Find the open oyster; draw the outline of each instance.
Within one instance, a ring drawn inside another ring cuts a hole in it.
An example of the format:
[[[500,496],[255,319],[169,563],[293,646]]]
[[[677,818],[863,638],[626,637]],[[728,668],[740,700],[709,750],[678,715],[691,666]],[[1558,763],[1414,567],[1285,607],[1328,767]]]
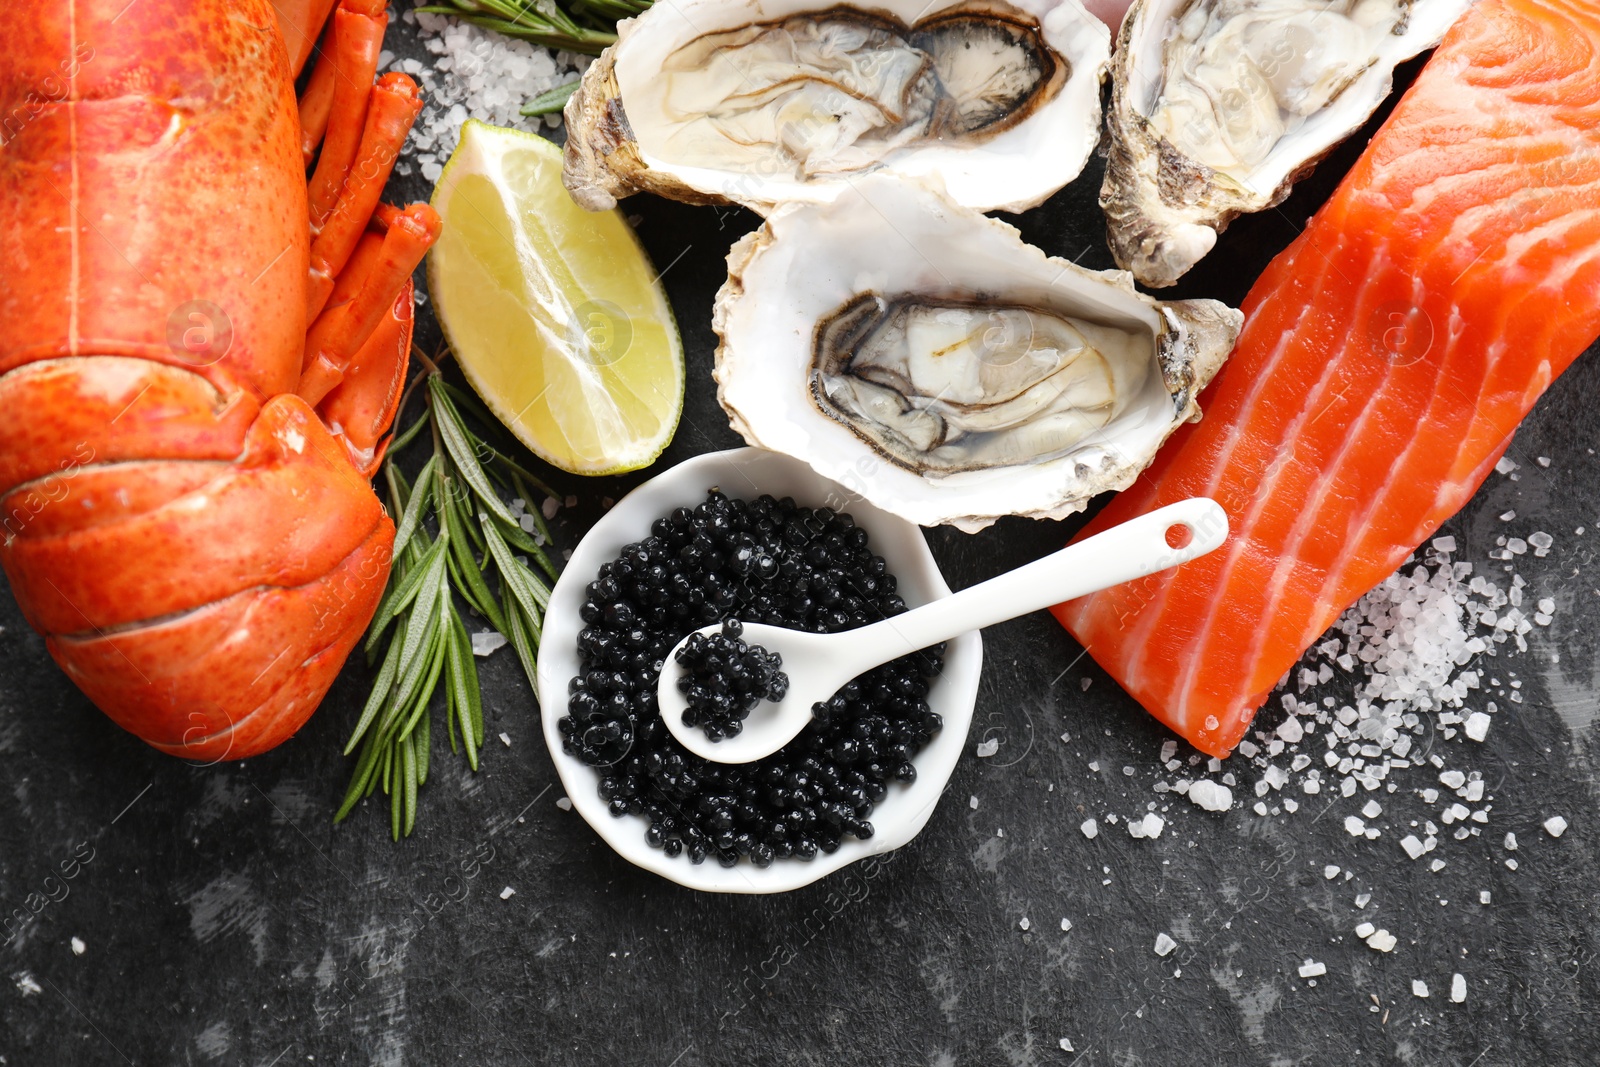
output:
[[[1059,518],[1079,510],[1097,493],[1127,487],[1177,425],[1200,414],[1195,399],[1231,349],[1242,321],[1238,312],[1210,299],[1161,303],[1136,292],[1126,273],[1088,271],[1024,243],[1013,227],[958,206],[923,184],[877,175],[859,180],[829,204],[785,204],[729,254],[730,278],[718,294],[713,323],[720,339],[714,375],[731,422],[750,444],[789,454],[882,507],[923,525],[952,524],[971,532],[1006,514]]]
[[[568,133],[564,179],[576,201],[590,209],[608,209],[618,197],[641,190],[698,203],[738,202],[762,212],[787,200],[826,200],[864,173],[883,169],[910,176],[936,174],[958,202],[981,209],[1019,210],[1036,205],[1078,174],[1099,138],[1101,84],[1109,51],[1110,32],[1075,0],[885,0],[866,9],[806,0],[659,0],[646,13],[621,25],[618,41],[591,66],[565,110]]]
[[[1236,216],[1276,205],[1331,149],[1365,123],[1391,91],[1394,67],[1436,43],[1472,0],[1137,0],[1123,23],[1112,68],[1113,94],[1109,117],[1110,153],[1101,196],[1114,257],[1144,285],[1169,286],[1212,249],[1218,233]]]

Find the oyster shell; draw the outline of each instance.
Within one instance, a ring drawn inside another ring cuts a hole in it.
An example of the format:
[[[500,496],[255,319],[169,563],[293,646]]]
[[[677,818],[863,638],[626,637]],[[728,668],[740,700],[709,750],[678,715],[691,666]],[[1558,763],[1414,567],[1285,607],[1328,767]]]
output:
[[[1136,292],[1127,273],[1088,271],[1024,243],[1013,227],[954,204],[927,185],[878,174],[859,180],[829,204],[785,204],[729,252],[729,279],[717,296],[713,324],[720,338],[714,373],[721,403],[736,430],[752,445],[787,453],[887,510],[923,525],[951,524],[973,532],[1008,514],[1058,518],[1080,510],[1098,493],[1127,487],[1177,425],[1200,414],[1195,398],[1233,347],[1243,316],[1213,300],[1159,302]]]
[[[1395,66],[1437,43],[1472,0],[1136,0],[1122,26],[1112,68],[1108,163],[1100,197],[1116,262],[1149,287],[1169,286],[1212,249],[1218,234],[1238,215],[1274,207],[1330,150],[1365,123],[1391,91]]]
[[[564,179],[576,202],[595,211],[613,206],[617,198],[641,190],[696,203],[739,203],[764,213],[785,200],[827,201],[864,173],[885,170],[909,176],[936,175],[958,202],[977,208],[1019,210],[1038,204],[1078,174],[1099,138],[1101,85],[1109,52],[1110,32],[1075,0],[887,0],[864,9],[805,0],[659,0],[647,12],[620,25],[618,41],[591,66],[564,111],[568,133]]]

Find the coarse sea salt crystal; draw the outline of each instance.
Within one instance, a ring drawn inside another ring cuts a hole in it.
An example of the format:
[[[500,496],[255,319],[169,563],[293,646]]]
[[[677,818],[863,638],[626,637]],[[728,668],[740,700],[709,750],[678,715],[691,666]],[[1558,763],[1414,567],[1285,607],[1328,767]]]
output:
[[[1465,734],[1472,740],[1476,742],[1481,742],[1485,740],[1491,720],[1488,715],[1480,711],[1474,711],[1467,717],[1464,727]]]
[[[1558,838],[1565,832],[1569,825],[1566,819],[1559,814],[1548,819],[1543,823],[1543,827],[1551,837]]]
[[[507,638],[495,631],[478,632],[471,635],[471,645],[474,656],[485,657],[508,644]]]
[[[1376,931],[1376,927],[1370,922],[1363,921],[1355,927],[1354,932],[1357,937],[1364,940],[1369,937]]]
[[[1063,917],[1060,921],[1060,928],[1062,932],[1069,932],[1072,928],[1072,922],[1067,918]]]
[[[1155,940],[1154,950],[1157,955],[1164,957],[1171,953],[1177,946],[1176,942],[1165,932],[1159,932]]]
[[[1430,994],[1427,984],[1422,980],[1416,979],[1412,981],[1411,985],[1414,996],[1421,998],[1428,998]]]
[[[1389,953],[1397,946],[1397,939],[1385,929],[1380,929],[1366,939],[1368,946],[1377,951]]]
[[[1095,819],[1091,818],[1086,820],[1080,825],[1080,829],[1084,836],[1089,839],[1094,839],[1098,833],[1098,825]]]
[[[1407,835],[1400,842],[1402,848],[1411,859],[1418,859],[1426,851],[1422,842],[1414,835]]]
[[[1326,865],[1323,871],[1325,879],[1331,880],[1337,877],[1341,872],[1341,868],[1335,865]]]
[[[1021,930],[1025,932],[1031,928],[1031,920],[1025,916],[1020,919],[1018,926]]]
[[[1355,816],[1347,816],[1344,821],[1344,827],[1347,832],[1353,836],[1364,836],[1366,829],[1363,820]]]
[[[991,738],[978,743],[975,749],[975,755],[981,758],[986,758],[995,755],[998,750],[999,742],[997,738]]]
[[[1382,806],[1375,800],[1369,800],[1362,808],[1361,814],[1368,819],[1375,818],[1382,814]]]
[[[1327,969],[1325,964],[1308,957],[1298,969],[1298,973],[1301,978],[1312,978],[1324,975]]]
[[[1225,811],[1232,807],[1233,799],[1231,790],[1208,779],[1199,779],[1188,785],[1187,796],[1190,801],[1205,810],[1217,812]]]
[[[1459,973],[1454,973],[1451,980],[1450,1000],[1454,1003],[1461,1003],[1465,1001],[1467,994],[1467,984],[1463,975]]]

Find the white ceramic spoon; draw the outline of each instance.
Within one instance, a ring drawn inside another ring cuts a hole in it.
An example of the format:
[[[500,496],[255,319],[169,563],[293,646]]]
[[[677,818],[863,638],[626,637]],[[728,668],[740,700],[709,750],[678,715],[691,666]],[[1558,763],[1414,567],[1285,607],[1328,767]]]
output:
[[[743,623],[743,640],[779,654],[791,685],[781,702],[760,701],[745,720],[740,734],[716,742],[700,728],[683,723],[686,702],[678,684],[684,670],[676,658],[688,635],[667,656],[658,681],[658,704],[669,731],[690,751],[711,761],[734,764],[754,761],[781,749],[811,721],[813,704],[827,700],[848,682],[878,665],[966,633],[1175,566],[1216,549],[1227,538],[1228,522],[1224,510],[1209,498],[1191,498],[1140,516],[1034,562],[899,615],[862,627],[831,634],[818,634],[750,622]],[[720,622],[694,632],[708,635],[721,631]]]

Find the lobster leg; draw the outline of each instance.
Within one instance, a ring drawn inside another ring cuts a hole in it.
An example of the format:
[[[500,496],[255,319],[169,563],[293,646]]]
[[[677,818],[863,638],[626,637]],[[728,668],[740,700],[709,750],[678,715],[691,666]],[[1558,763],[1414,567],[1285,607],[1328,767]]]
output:
[[[368,111],[378,106],[384,82],[373,85],[387,20],[385,0],[344,0],[330,22],[331,46],[318,65],[335,70],[326,133],[308,193],[312,234],[318,233],[342,197],[353,165],[366,157],[357,154],[366,148],[364,137],[369,126]],[[416,95],[415,85],[411,82],[411,94]]]
[[[310,167],[324,138],[332,111],[338,74],[336,65],[330,61],[323,61],[314,67],[305,89],[299,99],[299,114],[301,130],[301,149],[306,167]]]
[[[356,161],[343,181],[335,209],[330,212],[312,242],[307,304],[307,321],[315,321],[332,294],[335,279],[344,268],[378,206],[382,191],[400,150],[422,105],[415,81],[403,74],[384,74],[372,91],[372,100]]]
[[[337,0],[271,0],[276,12],[281,33],[289,52],[292,75],[298,76],[315,48],[315,44]]]
[[[377,216],[387,227],[386,235],[365,234],[333,290],[333,300],[306,335],[306,361],[297,392],[321,413],[326,422],[355,446],[351,460],[364,469],[371,456],[365,456],[394,417],[392,411],[380,422],[372,421],[386,410],[387,399],[404,372],[410,349],[410,275],[438,237],[438,214],[425,203],[415,203],[401,212],[388,207]],[[395,294],[404,292],[407,300],[402,314],[395,304]],[[395,338],[394,321],[403,318],[403,338]]]

